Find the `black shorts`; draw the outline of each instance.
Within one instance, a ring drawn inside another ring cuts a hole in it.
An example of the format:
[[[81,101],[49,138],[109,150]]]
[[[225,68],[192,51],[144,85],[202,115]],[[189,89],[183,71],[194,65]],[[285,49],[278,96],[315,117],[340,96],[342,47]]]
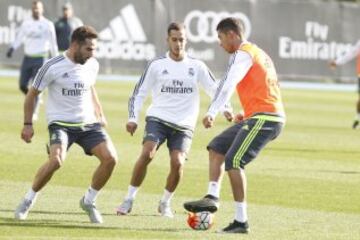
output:
[[[22,90],[27,89],[29,84],[30,80],[33,80],[36,75],[38,71],[42,66],[46,58],[42,57],[33,57],[25,56],[22,63],[20,71],[19,85]]]
[[[82,126],[67,126],[61,125],[53,123],[48,126],[50,139],[50,145],[54,144],[58,144],[67,145],[67,151],[74,142],[81,146],[87,155],[92,155],[91,150],[96,146],[102,142],[107,141],[109,138],[106,132],[99,123],[90,124]]]
[[[159,119],[151,117],[146,117],[146,124],[144,133],[143,142],[148,141],[152,141],[157,143],[157,148],[159,148],[166,140],[169,151],[178,150],[182,152],[188,153],[190,149],[192,141],[193,131],[186,129],[180,129]]]
[[[283,127],[283,122],[267,120],[267,117],[251,118],[230,127],[214,138],[209,144],[207,148],[219,153],[225,155],[225,170],[243,168],[256,157],[262,148],[270,141],[276,138],[280,133]],[[274,116],[268,116],[270,119]]]

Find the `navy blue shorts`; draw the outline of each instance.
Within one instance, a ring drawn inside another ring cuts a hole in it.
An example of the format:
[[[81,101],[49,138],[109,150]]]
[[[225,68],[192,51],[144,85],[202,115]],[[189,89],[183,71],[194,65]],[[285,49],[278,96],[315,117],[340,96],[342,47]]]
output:
[[[33,57],[25,56],[22,63],[20,73],[19,86],[22,92],[25,94],[27,93],[29,84],[34,78],[38,71],[42,66],[46,58],[42,57]]]
[[[87,155],[92,155],[91,150],[96,146],[102,142],[107,141],[109,138],[106,132],[99,123],[90,124],[83,126],[75,127],[65,126],[54,123],[48,126],[50,138],[50,145],[54,144],[58,144],[67,145],[67,151],[74,142],[81,146]]]
[[[193,134],[191,130],[175,128],[175,126],[170,126],[172,125],[155,118],[146,118],[146,124],[144,133],[143,142],[148,141],[152,141],[157,143],[157,148],[159,148],[166,140],[169,151],[178,150],[182,152],[188,153],[191,147],[192,139]]]
[[[207,148],[221,154],[225,155],[225,170],[244,168],[246,164],[252,161],[265,146],[270,141],[276,138],[280,133],[283,127],[283,122],[265,120],[266,118],[250,118],[228,128],[216,137],[208,144]]]

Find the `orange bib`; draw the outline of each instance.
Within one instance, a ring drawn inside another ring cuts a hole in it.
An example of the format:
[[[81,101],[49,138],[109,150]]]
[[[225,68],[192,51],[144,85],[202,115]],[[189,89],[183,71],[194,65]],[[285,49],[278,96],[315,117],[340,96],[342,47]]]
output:
[[[284,115],[284,108],[282,102],[276,71],[272,61],[266,53],[255,45],[250,43],[241,44],[240,50],[247,52],[251,57],[253,61],[253,65],[243,79],[237,84],[237,92],[244,111],[244,117],[247,118],[257,113],[271,113]]]

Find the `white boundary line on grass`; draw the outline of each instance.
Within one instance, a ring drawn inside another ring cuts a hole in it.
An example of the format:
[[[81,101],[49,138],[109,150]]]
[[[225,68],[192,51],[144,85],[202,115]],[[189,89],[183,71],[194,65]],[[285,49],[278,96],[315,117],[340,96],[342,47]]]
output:
[[[340,91],[355,92],[357,88],[356,84],[333,83],[322,83],[306,82],[280,81],[281,88],[288,89],[306,89],[313,90],[336,91]],[[124,75],[120,74],[118,75],[110,74],[108,75],[104,74],[100,74],[97,78],[101,81],[109,81],[132,82],[136,82],[141,77],[137,75]],[[19,77],[19,71],[15,70],[8,70],[2,69],[0,72],[0,77]]]
[[[302,82],[297,82],[281,81],[280,84],[281,88],[288,89],[306,89],[313,90],[334,91],[338,91],[355,92],[357,88],[356,84],[333,83],[322,83]]]

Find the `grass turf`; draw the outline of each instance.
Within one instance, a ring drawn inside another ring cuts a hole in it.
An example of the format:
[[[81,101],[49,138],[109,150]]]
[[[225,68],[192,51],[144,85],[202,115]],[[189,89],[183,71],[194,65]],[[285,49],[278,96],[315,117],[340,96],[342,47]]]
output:
[[[184,178],[179,186],[172,203],[177,216],[172,220],[160,218],[156,212],[158,202],[163,190],[169,166],[168,152],[163,146],[149,168],[147,177],[137,197],[132,215],[119,217],[115,215],[115,208],[124,197],[134,164],[141,148],[141,140],[144,122],[142,117],[139,128],[134,137],[129,136],[124,130],[127,119],[127,100],[135,83],[105,82],[98,82],[97,87],[109,124],[108,131],[117,148],[120,161],[112,177],[98,199],[98,208],[103,212],[105,223],[99,227],[90,224],[87,217],[78,206],[78,202],[88,186],[93,171],[99,162],[94,158],[85,156],[77,145],[72,147],[63,166],[56,174],[40,195],[36,204],[26,220],[21,222],[13,220],[13,211],[31,184],[34,174],[46,158],[45,145],[48,139],[43,106],[41,110],[40,119],[35,126],[35,136],[31,144],[26,144],[19,139],[23,121],[22,108],[24,98],[17,88],[17,80],[13,78],[0,78],[1,101],[0,130],[0,200],[0,239],[186,239],[236,239],[238,235],[220,235],[215,233],[216,229],[224,226],[233,219],[234,209],[228,180],[225,175],[221,196],[222,200],[221,210],[216,214],[216,224],[211,230],[204,232],[193,231],[186,224],[186,214],[181,206],[183,202],[201,197],[206,192],[208,171],[207,153],[205,147],[209,140],[228,125],[219,115],[215,127],[209,130],[198,124],[188,162],[185,166]],[[243,239],[360,239],[360,143],[359,132],[350,128],[354,113],[356,93],[328,91],[296,90],[284,89],[283,94],[288,120],[282,135],[275,141],[269,144],[256,160],[247,167],[249,213],[251,233]],[[207,96],[202,97],[200,119],[206,110],[209,100]],[[233,106],[238,106],[237,98],[233,97]]]

